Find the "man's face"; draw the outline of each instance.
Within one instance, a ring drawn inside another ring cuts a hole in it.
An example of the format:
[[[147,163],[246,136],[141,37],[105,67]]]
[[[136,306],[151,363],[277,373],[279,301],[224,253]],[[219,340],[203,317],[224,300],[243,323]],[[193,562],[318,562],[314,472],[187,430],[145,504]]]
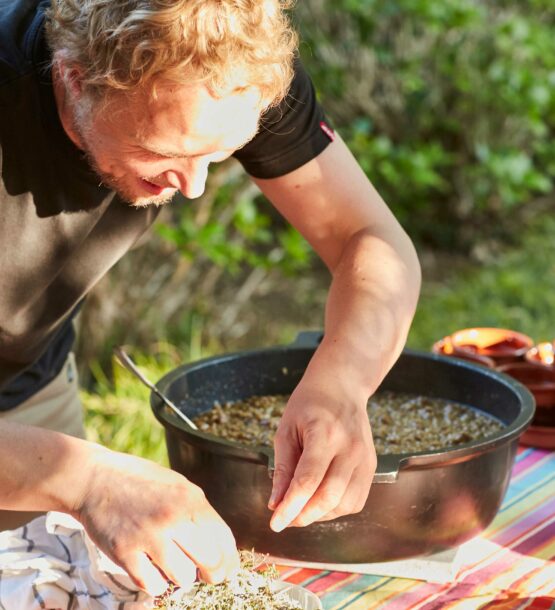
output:
[[[182,86],[168,85],[159,88],[157,99],[149,99],[145,96],[139,96],[130,102],[115,101],[104,109],[94,106],[90,108],[82,101],[75,101],[72,110],[72,131],[77,134],[79,144],[104,185],[116,190],[123,199],[136,206],[161,205],[169,201],[178,189],[188,198],[197,198],[204,192],[209,163],[223,161],[256,135],[260,115],[259,98],[254,90],[215,99],[203,85]]]

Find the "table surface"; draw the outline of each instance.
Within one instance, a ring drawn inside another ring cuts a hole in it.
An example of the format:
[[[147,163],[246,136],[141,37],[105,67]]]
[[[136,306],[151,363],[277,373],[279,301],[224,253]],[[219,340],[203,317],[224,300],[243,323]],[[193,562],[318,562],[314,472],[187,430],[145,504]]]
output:
[[[494,521],[474,543],[485,549],[476,561],[471,561],[461,566],[455,579],[446,585],[406,579],[301,568],[278,566],[282,578],[292,583],[299,584],[316,593],[321,598],[324,610],[472,610],[483,609],[508,610],[522,609],[535,610],[555,610],[555,452],[520,447],[514,465],[510,484],[502,505]]]

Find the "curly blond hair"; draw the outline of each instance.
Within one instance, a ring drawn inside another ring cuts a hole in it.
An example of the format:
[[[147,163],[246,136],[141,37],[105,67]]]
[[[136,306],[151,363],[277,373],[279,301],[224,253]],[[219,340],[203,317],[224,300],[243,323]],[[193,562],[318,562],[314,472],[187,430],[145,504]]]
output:
[[[267,107],[279,102],[287,92],[293,73],[292,65],[297,45],[297,37],[290,24],[286,11],[290,6],[290,0],[53,0],[47,13],[46,30],[48,42],[54,55],[61,51],[65,63],[79,68],[82,88],[92,97],[107,96],[118,92],[131,93],[144,89],[154,91],[156,82],[162,80],[179,83],[204,82],[215,95],[241,91],[254,86],[259,90]]]

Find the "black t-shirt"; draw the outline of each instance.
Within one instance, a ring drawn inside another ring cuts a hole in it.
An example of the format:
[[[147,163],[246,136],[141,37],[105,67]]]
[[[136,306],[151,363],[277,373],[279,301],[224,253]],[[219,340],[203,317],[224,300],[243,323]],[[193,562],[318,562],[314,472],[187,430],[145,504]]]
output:
[[[59,372],[73,341],[71,320],[86,294],[133,245],[157,217],[157,208],[136,208],[127,204],[111,191],[99,185],[97,177],[63,130],[54,100],[49,64],[50,54],[44,38],[44,10],[50,3],[46,0],[0,0],[0,401],[0,411],[12,408],[42,388]],[[322,111],[316,102],[313,88],[302,67],[298,65],[289,95],[280,107],[270,110],[263,118],[258,135],[235,155],[250,175],[262,178],[278,177],[296,169],[319,154],[330,142]]]

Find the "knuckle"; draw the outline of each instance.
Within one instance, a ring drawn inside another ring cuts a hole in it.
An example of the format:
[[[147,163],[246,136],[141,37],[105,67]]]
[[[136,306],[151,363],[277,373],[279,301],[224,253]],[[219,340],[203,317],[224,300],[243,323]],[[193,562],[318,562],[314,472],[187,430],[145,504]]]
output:
[[[118,563],[122,562],[130,553],[132,547],[128,542],[121,537],[109,537],[106,542],[104,548],[107,554],[112,557],[116,559]]]
[[[290,436],[289,432],[286,426],[284,425],[280,425],[277,429],[277,430],[274,436],[274,443],[281,444],[285,443],[289,438]]]
[[[310,440],[321,438],[322,436],[329,440],[335,433],[337,427],[335,421],[329,420],[325,418],[317,419],[319,418],[310,418],[303,423],[304,437]]]
[[[155,525],[159,526],[168,522],[171,521],[175,514],[175,505],[162,502],[153,508],[148,516],[148,521],[152,522]]]
[[[333,510],[326,512],[319,520],[319,521],[324,522],[331,521],[335,519],[344,515],[345,514],[343,511],[337,510]]]
[[[362,461],[366,461],[371,462],[373,453],[367,443],[360,439],[352,439],[350,442],[349,451],[357,460]]]
[[[296,487],[303,492],[312,493],[318,486],[320,482],[319,478],[312,474],[307,473],[303,473],[296,477],[294,482]]]
[[[203,490],[198,486],[194,484],[190,484],[188,488],[187,494],[189,498],[189,500],[199,504],[207,502],[206,496]]]
[[[340,504],[342,496],[338,491],[331,489],[323,490],[319,497],[318,504],[321,509],[328,511],[335,510]]]
[[[351,511],[346,508],[341,507],[337,507],[337,508],[329,513],[329,519],[334,519],[345,516],[351,514]]]
[[[283,477],[290,476],[291,472],[290,468],[284,463],[280,462],[279,462],[275,464],[274,473],[274,477]]]

